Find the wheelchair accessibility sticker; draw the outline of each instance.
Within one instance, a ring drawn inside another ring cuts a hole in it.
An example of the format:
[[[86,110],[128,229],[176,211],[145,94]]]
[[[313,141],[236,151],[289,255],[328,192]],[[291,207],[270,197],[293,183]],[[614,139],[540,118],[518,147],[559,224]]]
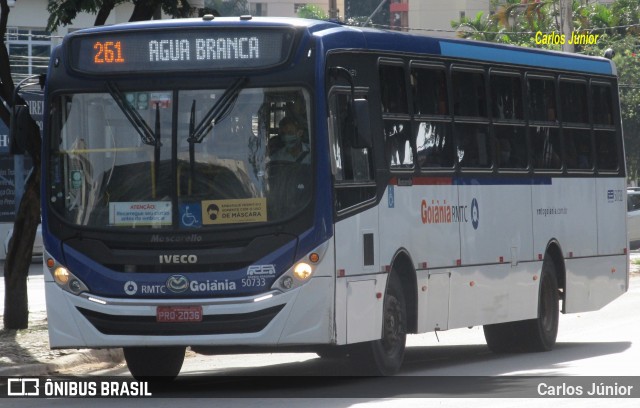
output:
[[[187,228],[198,228],[202,226],[202,212],[200,203],[187,203],[180,205],[180,226]]]

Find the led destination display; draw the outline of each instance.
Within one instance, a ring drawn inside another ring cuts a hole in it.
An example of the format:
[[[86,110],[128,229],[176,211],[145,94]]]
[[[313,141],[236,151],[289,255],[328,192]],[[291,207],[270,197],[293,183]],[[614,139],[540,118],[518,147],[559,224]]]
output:
[[[108,33],[77,36],[69,41],[69,51],[71,67],[75,70],[87,73],[106,74],[132,72],[152,72],[212,69],[226,70],[266,68],[285,62],[289,55],[293,37],[292,30],[276,30],[270,29],[236,30],[213,30],[133,31],[122,33]]]

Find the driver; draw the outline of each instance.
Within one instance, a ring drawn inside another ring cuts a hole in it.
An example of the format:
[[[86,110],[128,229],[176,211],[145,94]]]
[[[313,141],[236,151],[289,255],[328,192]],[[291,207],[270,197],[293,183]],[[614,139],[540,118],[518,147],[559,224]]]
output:
[[[304,131],[292,117],[284,117],[279,123],[279,136],[283,145],[271,155],[271,161],[284,161],[301,163],[306,164],[310,164],[310,151],[309,147],[302,139]]]

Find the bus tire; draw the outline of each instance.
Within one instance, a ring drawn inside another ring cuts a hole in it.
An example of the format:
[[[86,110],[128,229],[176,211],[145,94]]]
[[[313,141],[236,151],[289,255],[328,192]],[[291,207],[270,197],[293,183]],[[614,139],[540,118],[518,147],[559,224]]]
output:
[[[177,377],[181,369],[185,356],[186,347],[182,346],[170,346],[166,347],[124,347],[123,350],[126,363],[133,377],[139,380],[143,379],[149,381],[160,381],[165,380],[170,381]]]
[[[367,375],[378,375],[385,376],[397,374],[402,364],[405,350],[407,326],[406,307],[406,301],[404,297],[400,280],[396,273],[392,271],[389,278],[383,306],[383,318],[382,339],[356,345],[352,357],[355,357],[356,370],[360,373]]]
[[[496,324],[484,325],[483,328],[486,341],[490,350],[495,353],[503,353],[523,351],[527,352],[536,351],[548,351],[552,349],[556,341],[559,319],[559,295],[554,263],[549,256],[545,256],[543,263],[539,288],[538,317],[534,319]]]
[[[541,280],[539,289],[538,318],[524,321],[523,332],[525,336],[523,344],[525,351],[531,351],[535,352],[550,351],[555,346],[559,323],[559,292],[555,267],[554,263],[550,257],[546,256],[542,266]]]

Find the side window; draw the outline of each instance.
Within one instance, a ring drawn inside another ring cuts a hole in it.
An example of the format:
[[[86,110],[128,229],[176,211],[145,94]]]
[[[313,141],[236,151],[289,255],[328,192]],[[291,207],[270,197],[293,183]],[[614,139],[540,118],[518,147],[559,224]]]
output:
[[[467,69],[453,69],[452,74],[452,85],[454,109],[454,114],[456,122],[454,128],[457,146],[457,159],[462,168],[490,168],[492,164],[492,145],[488,125],[485,76],[483,71]]]
[[[351,104],[351,96],[348,91],[332,93],[330,100],[331,149],[332,169],[335,180],[335,207],[338,212],[347,209],[374,198],[376,193],[375,184],[372,185],[372,159],[370,150],[366,148],[356,148],[352,147],[353,134]]]
[[[414,114],[419,115],[448,115],[448,100],[446,76],[443,68],[412,67],[411,72],[411,81],[414,109]]]
[[[494,127],[496,158],[496,164],[499,169],[524,169],[528,167],[528,159],[525,121],[524,119],[521,76],[516,73],[508,73],[492,72],[490,76],[490,97]]]
[[[587,86],[586,81],[561,79],[560,84],[560,92],[561,114],[563,125],[564,153],[564,161],[568,170],[589,170],[593,169],[591,131],[589,122],[587,104]]]
[[[484,73],[482,72],[462,70],[454,70],[452,73],[452,84],[454,108],[454,115],[468,117],[486,117],[487,115],[485,90]]]
[[[587,91],[586,82],[580,81],[560,80],[560,98],[562,113],[562,121],[565,123],[575,123],[588,124],[587,97]]]
[[[490,87],[491,95],[492,115],[494,119],[503,120],[524,120],[522,94],[522,88],[521,77],[516,74],[510,74],[492,73],[490,77],[491,89]]]
[[[428,120],[418,120],[416,123],[417,133],[415,137],[418,161],[422,168],[452,168],[454,164],[454,153],[453,138],[451,130],[451,125],[448,121]]]
[[[591,85],[592,109],[593,121],[595,125],[614,126],[613,117],[612,90],[610,84],[598,83],[592,83]]]
[[[562,166],[559,129],[555,127],[543,126],[532,126],[530,129],[530,134],[532,141],[532,146],[534,154],[534,169],[550,169],[559,170]]]
[[[531,121],[542,122],[555,122],[557,119],[557,114],[555,94],[555,81],[551,78],[540,78],[535,77],[531,78],[528,78],[527,87],[529,103],[529,118]]]
[[[448,100],[447,82],[444,68],[440,67],[413,66],[411,70],[411,81],[415,124],[414,129],[417,160],[421,168],[452,168],[454,164],[454,146]]]
[[[529,104],[529,121],[538,123],[530,125],[529,132],[531,140],[533,152],[533,164],[535,169],[545,169],[558,170],[562,168],[562,156],[560,135],[557,119],[556,91],[554,78],[548,77],[527,77],[527,93]]]
[[[602,171],[616,171],[619,167],[618,149],[616,141],[618,140],[615,131],[609,131],[601,130],[595,132],[596,150],[598,169]]]
[[[408,108],[404,66],[400,65],[387,65],[381,64],[379,68],[382,109],[384,128],[385,150],[388,166],[392,169],[412,169],[414,165],[413,150],[411,140],[411,125]]]

